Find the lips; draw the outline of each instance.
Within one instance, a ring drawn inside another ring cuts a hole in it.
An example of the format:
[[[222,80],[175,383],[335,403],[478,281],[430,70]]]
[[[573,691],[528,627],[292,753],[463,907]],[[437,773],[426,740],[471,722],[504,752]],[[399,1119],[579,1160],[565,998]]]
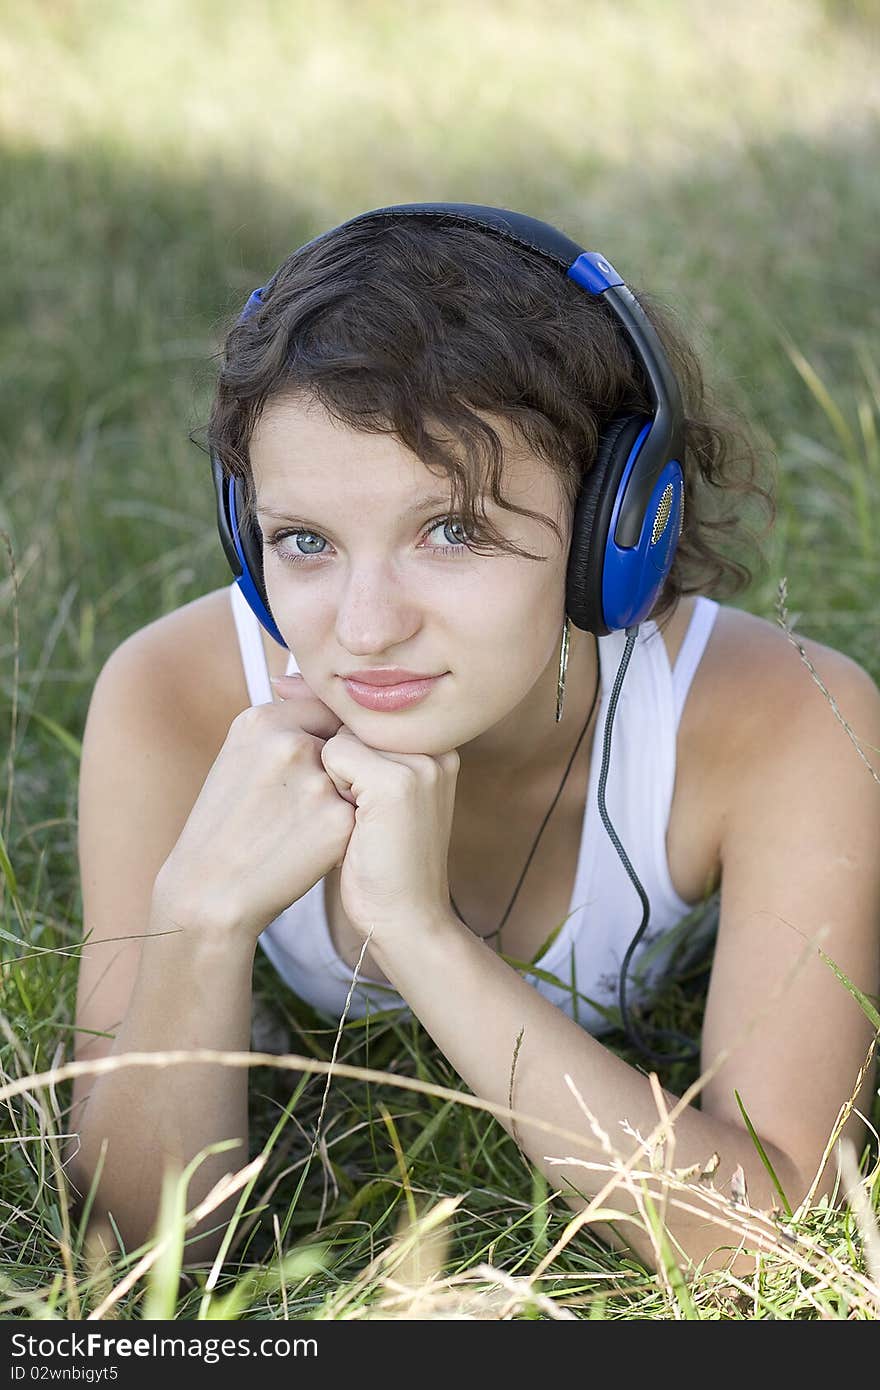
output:
[[[397,681],[392,685],[380,685],[344,678],[345,689],[354,702],[365,708],[379,712],[388,712],[405,708],[424,700],[444,676],[439,676]]]
[[[365,684],[377,686],[395,686],[405,684],[412,681],[431,679],[435,678],[435,673],[420,673],[401,668],[375,668],[343,673],[343,679],[355,681],[359,684]]]

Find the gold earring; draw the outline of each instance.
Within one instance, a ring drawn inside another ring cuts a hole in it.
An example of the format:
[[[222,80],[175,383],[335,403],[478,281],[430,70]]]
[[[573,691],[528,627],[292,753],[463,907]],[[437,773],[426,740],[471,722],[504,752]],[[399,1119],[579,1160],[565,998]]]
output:
[[[557,687],[556,722],[560,722],[562,717],[565,691],[565,679],[568,661],[570,628],[570,619],[566,616],[563,626]]]

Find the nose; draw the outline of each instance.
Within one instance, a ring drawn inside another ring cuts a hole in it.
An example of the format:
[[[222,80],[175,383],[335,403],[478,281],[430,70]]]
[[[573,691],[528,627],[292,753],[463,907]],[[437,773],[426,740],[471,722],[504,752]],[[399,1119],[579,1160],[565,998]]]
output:
[[[378,562],[360,564],[351,574],[339,599],[336,622],[336,636],[341,648],[358,657],[390,654],[407,642],[418,629],[421,621],[420,607],[390,567]]]

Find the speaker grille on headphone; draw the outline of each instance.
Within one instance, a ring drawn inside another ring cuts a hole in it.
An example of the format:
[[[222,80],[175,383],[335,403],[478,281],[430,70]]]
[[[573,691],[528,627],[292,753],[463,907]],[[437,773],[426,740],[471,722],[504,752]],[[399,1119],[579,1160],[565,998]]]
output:
[[[651,545],[655,545],[664,531],[668,522],[671,510],[674,490],[671,481],[665,489],[660,501],[653,528],[651,540]]]

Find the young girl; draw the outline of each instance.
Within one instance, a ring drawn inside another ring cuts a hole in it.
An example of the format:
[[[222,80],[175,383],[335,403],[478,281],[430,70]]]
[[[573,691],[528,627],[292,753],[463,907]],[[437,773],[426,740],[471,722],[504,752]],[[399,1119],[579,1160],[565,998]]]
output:
[[[872,1036],[864,1014],[817,949],[869,995],[878,989],[880,791],[794,645],[774,625],[711,598],[724,585],[741,591],[751,573],[716,550],[716,535],[738,533],[742,497],[773,498],[733,463],[755,459],[741,431],[706,403],[698,363],[668,315],[630,292],[610,263],[532,217],[469,205],[409,205],[367,213],[297,249],[252,299],[229,333],[209,425],[220,534],[236,580],[149,625],[120,645],[99,674],[88,713],[80,782],[80,847],[85,927],[77,1011],[80,1059],[170,1048],[248,1049],[256,943],[296,993],[333,1021],[388,1007],[412,1012],[475,1095],[568,1133],[503,1119],[526,1154],[577,1211],[604,1185],[608,1167],[586,1111],[626,1158],[660,1118],[650,1077],[612,1052],[602,1038],[618,1020],[650,1061],[683,1052],[682,1040],[637,1023],[697,907],[720,887],[720,909],[700,1053],[712,1077],[674,1124],[676,1168],[717,1162],[714,1186],[729,1193],[735,1173],[753,1206],[769,1210],[779,1195],[742,1117],[737,1092],[792,1209],[810,1188],[841,1105],[849,1098]],[[190,1206],[248,1159],[247,1071],[202,1063],[77,1079],[70,1175],[85,1194],[104,1154],[93,1213],[111,1213],[128,1246],[150,1234],[164,1170],[223,1138],[239,1144],[204,1161],[189,1185]],[[861,743],[880,746],[880,694],[869,674],[839,651],[798,639]],[[666,1212],[683,1261],[747,1268],[694,1190],[691,1212]],[[650,1261],[653,1246],[639,1222],[595,1227]],[[190,1258],[211,1256],[222,1237],[216,1212],[187,1247]],[[815,1195],[829,1191],[836,1175],[828,1164]],[[612,1205],[634,1212],[622,1187]]]

